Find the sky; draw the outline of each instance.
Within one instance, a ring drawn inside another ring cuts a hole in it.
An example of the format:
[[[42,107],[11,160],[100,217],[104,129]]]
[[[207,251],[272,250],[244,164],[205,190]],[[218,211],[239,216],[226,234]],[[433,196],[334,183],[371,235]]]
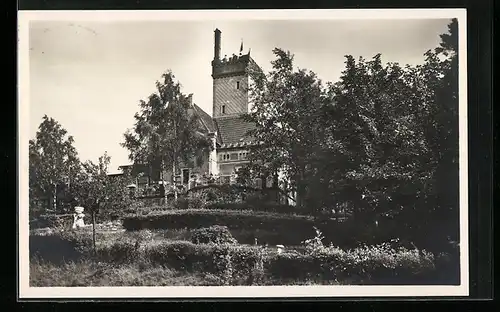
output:
[[[238,53],[242,41],[246,53],[250,48],[252,58],[266,71],[270,69],[270,63],[274,58],[272,51],[276,46],[294,54],[295,66],[312,70],[324,81],[337,81],[344,66],[345,54],[368,59],[381,52],[383,62],[395,62],[414,65],[424,62],[423,54],[428,50],[437,47],[440,41],[439,35],[446,32],[449,19],[399,19],[395,20],[306,20],[174,21],[31,21],[29,30],[30,112],[30,139],[34,137],[44,114],[57,120],[73,137],[81,160],[97,160],[106,150],[111,157],[111,172],[117,172],[120,165],[130,163],[127,150],[120,146],[124,132],[134,124],[133,114],[139,110],[138,103],[155,91],[155,83],[167,69],[171,69],[181,84],[185,94],[193,93],[193,101],[208,113],[212,114],[212,89],[211,66],[214,50],[214,28],[221,29],[222,55]]]

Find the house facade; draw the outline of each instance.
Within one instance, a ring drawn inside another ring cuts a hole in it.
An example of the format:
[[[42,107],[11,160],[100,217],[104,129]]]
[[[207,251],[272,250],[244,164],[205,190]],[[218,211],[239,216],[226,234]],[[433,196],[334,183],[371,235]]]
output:
[[[191,112],[197,116],[205,133],[209,136],[213,144],[213,150],[201,164],[196,164],[194,160],[191,164],[179,164],[175,177],[176,183],[184,185],[188,188],[203,176],[211,176],[218,177],[221,183],[231,183],[235,173],[248,163],[249,146],[255,142],[247,135],[248,131],[253,129],[254,125],[241,119],[242,115],[249,113],[249,94],[248,90],[250,79],[246,69],[252,66],[259,67],[250,56],[250,52],[242,54],[242,46],[239,55],[234,54],[230,57],[221,57],[221,31],[217,28],[214,32],[214,57],[211,63],[212,69],[213,96],[212,101],[213,112],[211,116],[193,102]]]

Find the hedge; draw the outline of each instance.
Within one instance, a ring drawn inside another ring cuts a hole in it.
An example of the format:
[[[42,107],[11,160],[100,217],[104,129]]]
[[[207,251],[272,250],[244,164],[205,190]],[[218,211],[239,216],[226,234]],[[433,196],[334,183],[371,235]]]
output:
[[[402,238],[402,232],[390,226],[377,227],[350,221],[340,222],[330,219],[320,219],[309,216],[259,212],[244,210],[205,209],[187,209],[185,210],[170,210],[144,215],[128,215],[123,220],[123,225],[126,230],[133,231],[144,229],[194,229],[219,225],[226,226],[241,243],[253,243],[255,238],[261,243],[292,245],[298,245],[303,241],[315,235],[313,228],[315,226],[320,229],[325,237],[325,242],[344,248],[355,248],[359,243],[376,244],[396,238]]]
[[[178,210],[164,211],[160,213],[155,213],[147,215],[132,215],[126,216],[123,220],[123,227],[128,230],[153,229],[171,229],[207,227],[215,225],[224,225],[231,229],[265,229],[274,230],[294,228],[306,226],[312,227],[314,222],[313,217],[292,215],[286,215],[248,211],[216,210],[196,209],[187,210]]]
[[[258,212],[264,212],[286,214],[305,214],[307,215],[305,211],[301,210],[294,206],[286,205],[282,204],[266,203],[253,203],[244,202],[240,203],[215,203],[206,205],[205,209],[216,210],[229,210],[246,211],[246,210]]]
[[[280,281],[313,281],[322,282],[329,281],[353,284],[430,284],[439,282],[433,254],[420,250],[394,249],[387,245],[382,245],[345,250],[335,247],[327,247],[315,252],[303,253],[289,251],[279,254],[274,250],[256,246],[225,244],[196,244],[186,241],[149,243],[140,248],[132,239],[99,246],[98,255],[100,261],[121,262],[135,262],[144,261],[150,265],[159,265],[182,271],[212,273],[220,278],[220,284],[233,285],[257,285],[269,280]],[[49,236],[40,236],[40,240],[50,240]],[[83,244],[89,244],[88,240]]]

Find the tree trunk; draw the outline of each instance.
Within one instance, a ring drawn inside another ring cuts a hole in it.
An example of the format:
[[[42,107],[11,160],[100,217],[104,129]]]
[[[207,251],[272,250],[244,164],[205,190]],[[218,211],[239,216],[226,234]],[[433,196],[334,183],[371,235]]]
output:
[[[54,186],[52,197],[53,195],[52,200],[52,210],[55,212],[53,213],[57,213],[57,186],[55,183]]]
[[[172,168],[173,168],[172,171],[173,188],[174,192],[174,199],[177,200],[177,193],[176,176],[176,169],[175,160],[174,160]]]
[[[163,196],[163,200],[165,205],[167,204],[167,192],[165,186],[164,167],[164,163],[162,158],[160,165],[160,175],[161,185],[160,189],[163,190],[163,194],[160,194]]]
[[[173,156],[173,180],[174,196],[174,200],[177,200],[177,194],[176,175],[176,163],[177,151],[174,143]],[[177,124],[175,118],[174,120],[174,137],[176,137],[177,133],[177,128],[176,130]]]
[[[92,230],[93,250],[94,254],[96,254],[96,214],[95,210],[91,212],[92,218]]]

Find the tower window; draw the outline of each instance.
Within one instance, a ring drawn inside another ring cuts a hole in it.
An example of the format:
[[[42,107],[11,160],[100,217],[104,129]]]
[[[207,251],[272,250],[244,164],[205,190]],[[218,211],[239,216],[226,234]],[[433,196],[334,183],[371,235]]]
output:
[[[240,83],[238,80],[236,83],[236,89],[239,89],[240,87]]]
[[[226,105],[222,105],[221,108],[221,113],[224,114],[226,113],[225,106]]]

